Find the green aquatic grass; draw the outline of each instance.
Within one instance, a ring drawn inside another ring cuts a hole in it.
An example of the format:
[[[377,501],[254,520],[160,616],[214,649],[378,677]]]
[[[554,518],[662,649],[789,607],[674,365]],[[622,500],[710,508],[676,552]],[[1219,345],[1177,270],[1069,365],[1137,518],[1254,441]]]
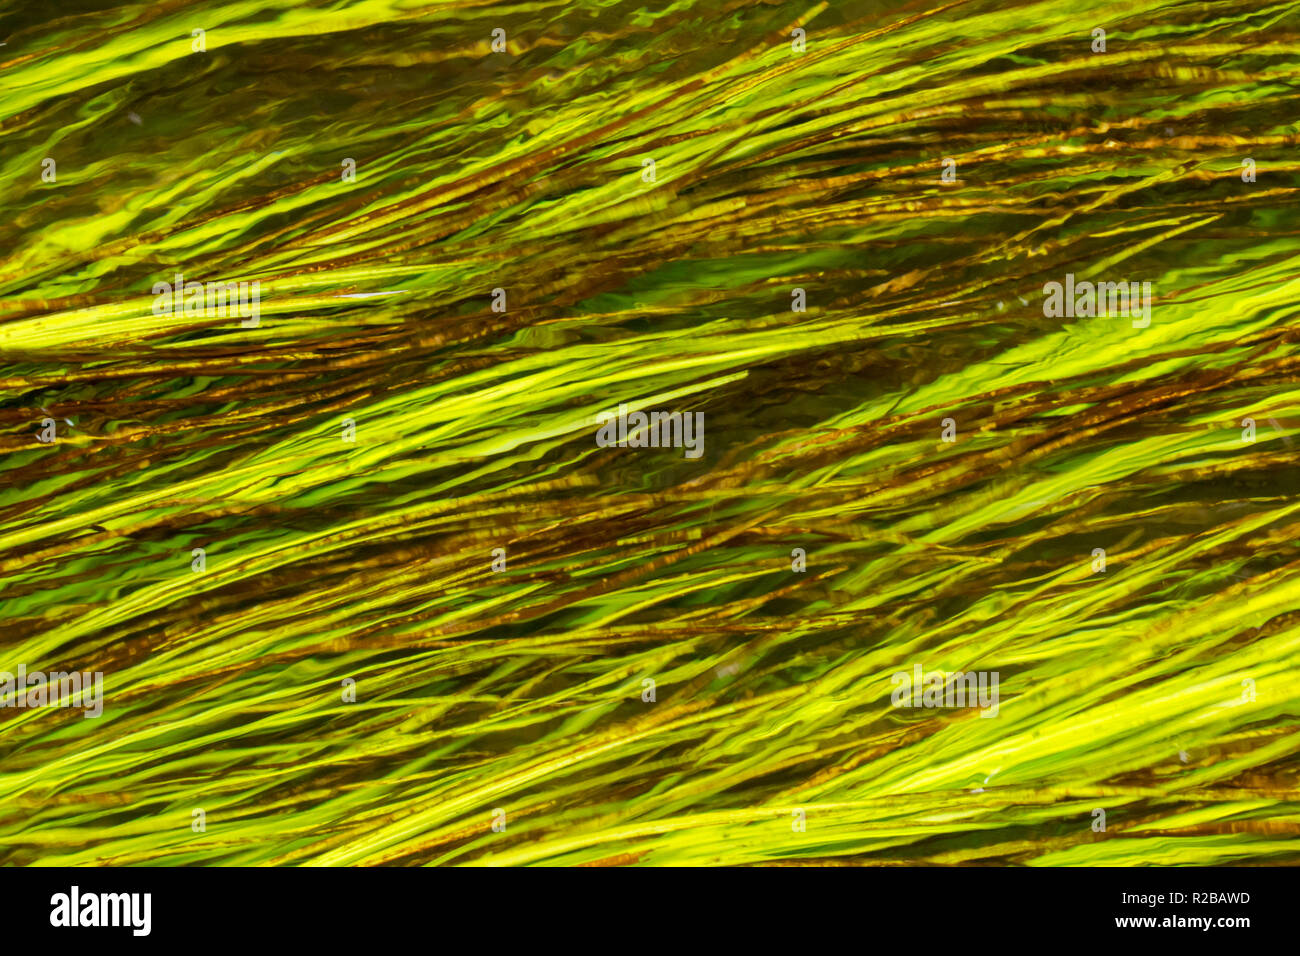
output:
[[[0,112],[0,670],[102,670],[105,716],[88,721],[77,709],[0,709],[0,861],[24,865],[725,864],[1289,865],[1300,860],[1298,462],[1300,247],[1296,240],[1298,17],[1289,3],[670,4],[198,2],[3,16]],[[597,416],[619,405],[705,413],[704,455],[597,446]],[[914,665],[1000,673],[999,712],[892,708],[891,675]],[[1152,320],[1045,317],[1043,283],[1078,278],[1153,282]],[[152,285],[179,272],[199,281],[259,280],[262,322],[154,314]],[[45,417],[59,422],[55,445],[37,440]]]

